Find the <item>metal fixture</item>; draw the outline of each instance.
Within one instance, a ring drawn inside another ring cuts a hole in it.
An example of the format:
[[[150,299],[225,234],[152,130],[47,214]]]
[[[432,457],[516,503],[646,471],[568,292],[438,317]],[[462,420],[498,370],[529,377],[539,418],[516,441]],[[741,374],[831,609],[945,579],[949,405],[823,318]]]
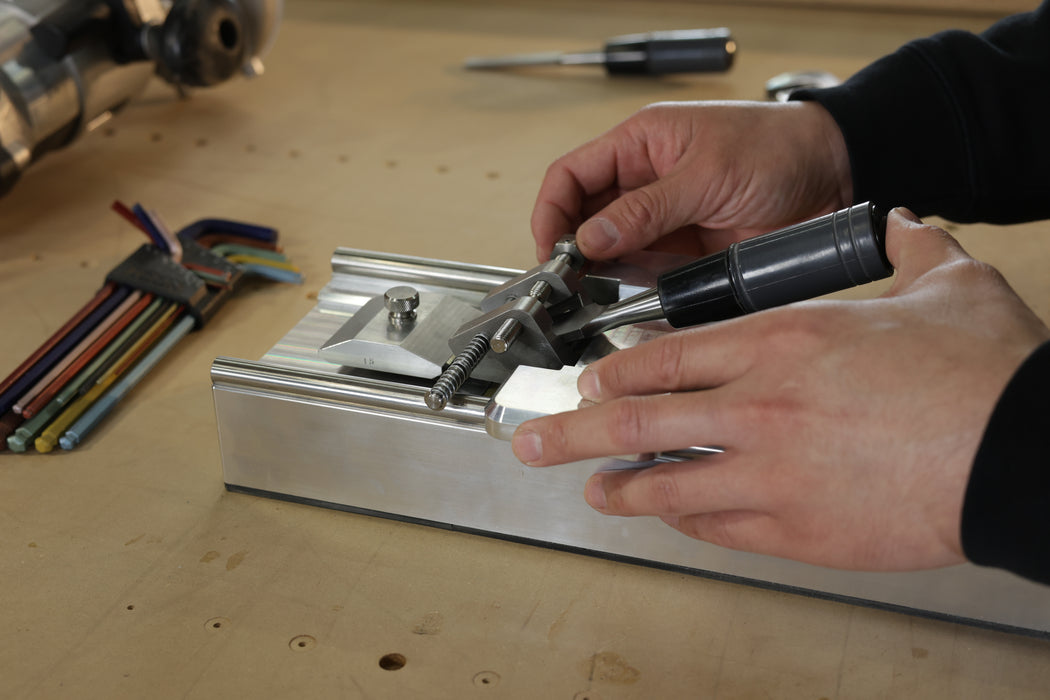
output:
[[[217,85],[238,72],[254,76],[262,71],[261,59],[274,39],[284,0],[0,0],[0,196],[10,190],[25,168],[44,153],[69,144],[78,136],[101,125],[143,89],[153,72],[179,89]]]
[[[462,386],[481,360],[489,350],[489,338],[482,334],[477,334],[468,344],[453,360],[448,367],[438,378],[433,386],[425,395],[425,404],[433,410],[442,410],[447,404],[450,399]]]
[[[470,381],[441,412],[429,409],[420,398],[449,355],[448,335],[463,323],[459,314],[442,316],[437,299],[455,299],[476,315],[481,298],[522,271],[339,248],[332,257],[332,280],[319,293],[316,305],[259,360],[216,359],[211,372],[224,482],[229,490],[439,527],[733,581],[972,624],[1019,629],[1042,636],[1050,634],[1050,589],[1005,572],[970,564],[918,572],[866,572],[833,570],[768,556],[745,553],[685,538],[655,518],[608,518],[581,502],[582,485],[595,471],[648,466],[614,459],[590,460],[547,469],[528,468],[516,460],[505,441],[523,420],[576,407],[576,374],[595,359],[594,344],[628,348],[666,331],[630,326],[605,332],[587,341],[588,351],[572,366],[549,369],[520,365],[492,392],[491,384]],[[414,364],[415,354],[388,355],[386,369],[347,359],[357,339],[340,342],[344,355],[330,360],[317,346],[364,312],[357,327],[367,336],[355,349],[360,358],[378,358],[377,345],[389,328],[382,293],[398,283],[414,286],[422,298],[410,336],[433,323],[443,327],[443,356],[429,376]],[[630,298],[652,284],[642,279],[627,285],[625,272],[618,281],[618,298]],[[505,355],[489,353],[471,376],[478,379],[483,365],[517,353],[527,340],[523,335]],[[681,457],[711,459],[715,448],[691,448]]]
[[[388,312],[388,318],[391,325],[398,328],[415,319],[416,311],[420,303],[419,293],[412,287],[405,285],[400,285],[391,288],[384,293],[384,305]]]

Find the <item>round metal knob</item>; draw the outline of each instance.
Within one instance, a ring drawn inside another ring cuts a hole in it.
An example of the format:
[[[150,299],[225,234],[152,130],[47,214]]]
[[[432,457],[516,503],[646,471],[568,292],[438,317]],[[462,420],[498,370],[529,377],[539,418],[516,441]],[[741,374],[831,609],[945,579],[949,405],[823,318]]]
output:
[[[415,317],[415,310],[419,305],[420,301],[418,292],[412,287],[405,285],[389,288],[384,295],[384,302],[391,320],[407,320]]]

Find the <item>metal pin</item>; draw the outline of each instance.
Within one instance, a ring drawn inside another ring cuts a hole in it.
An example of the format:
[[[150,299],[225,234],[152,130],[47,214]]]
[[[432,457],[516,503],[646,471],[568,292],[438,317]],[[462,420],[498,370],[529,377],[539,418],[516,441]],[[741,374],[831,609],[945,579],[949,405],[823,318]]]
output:
[[[513,318],[508,318],[501,325],[493,335],[490,342],[491,349],[496,353],[501,354],[507,351],[521,333],[522,327],[521,322]]]

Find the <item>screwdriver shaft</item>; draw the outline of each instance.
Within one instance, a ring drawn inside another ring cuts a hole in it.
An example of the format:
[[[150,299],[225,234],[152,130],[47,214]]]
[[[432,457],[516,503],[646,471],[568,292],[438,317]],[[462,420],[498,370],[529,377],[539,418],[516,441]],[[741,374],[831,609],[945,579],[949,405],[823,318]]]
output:
[[[548,52],[532,53],[487,57],[474,57],[466,59],[463,66],[469,69],[483,70],[535,66],[560,65],[566,66],[581,65],[603,65],[609,63],[644,62],[647,54],[641,51],[624,51],[613,53],[600,51],[568,53]]]
[[[464,66],[469,69],[498,69],[511,67],[526,66],[560,65],[561,54],[556,52],[548,53],[516,54],[511,55],[490,57],[474,57],[466,59]]]
[[[707,29],[677,30],[624,35],[609,39],[601,49],[572,53],[552,52],[517,54],[488,57],[474,57],[466,60],[465,67],[469,69],[502,69],[539,66],[603,65],[608,75],[661,75],[689,72],[715,72],[729,70],[737,47],[727,28]]]

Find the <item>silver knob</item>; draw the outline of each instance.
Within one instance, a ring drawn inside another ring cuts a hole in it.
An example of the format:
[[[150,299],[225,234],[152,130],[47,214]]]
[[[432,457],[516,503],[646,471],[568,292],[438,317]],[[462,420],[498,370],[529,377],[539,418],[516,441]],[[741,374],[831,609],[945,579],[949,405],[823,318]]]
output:
[[[418,292],[412,287],[405,285],[389,288],[384,295],[384,304],[389,313],[389,319],[393,322],[400,322],[416,318],[415,309],[419,306],[420,300]]]

